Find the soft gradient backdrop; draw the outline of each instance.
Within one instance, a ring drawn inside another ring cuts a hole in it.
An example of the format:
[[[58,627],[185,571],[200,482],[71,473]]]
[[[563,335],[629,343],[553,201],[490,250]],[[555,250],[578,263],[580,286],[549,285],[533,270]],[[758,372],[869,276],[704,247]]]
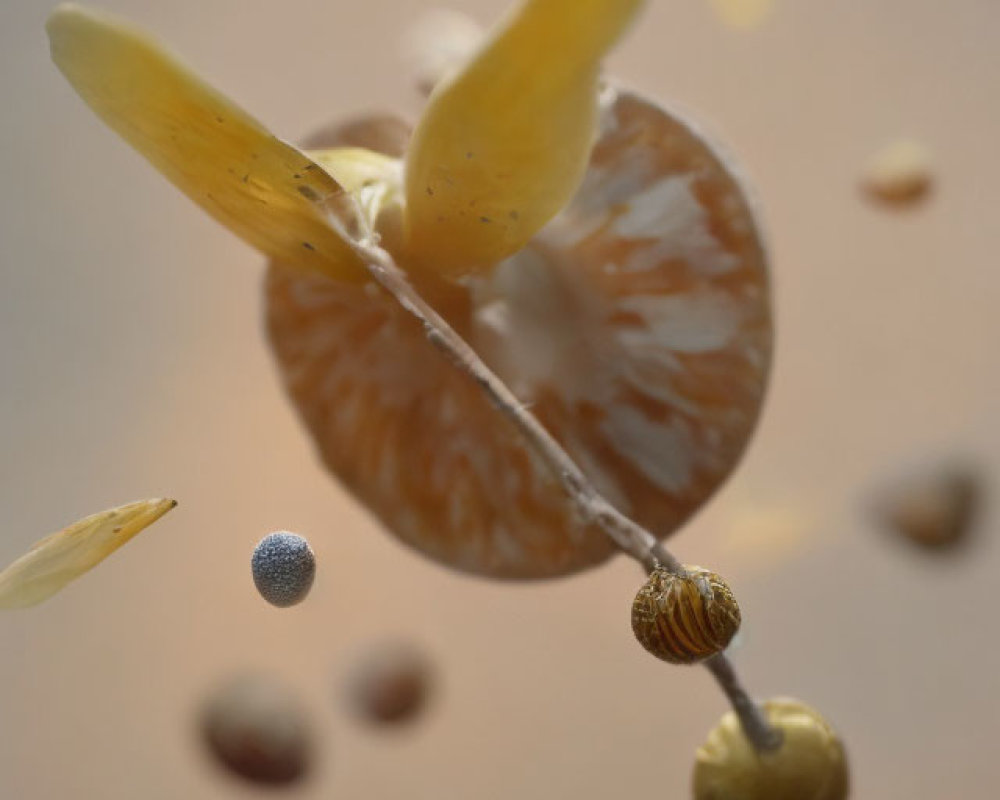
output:
[[[624,558],[572,580],[526,586],[489,583],[452,574],[401,548],[325,476],[281,391],[261,332],[261,258],[204,216],[88,112],[49,61],[43,26],[50,2],[2,0],[0,15],[0,564],[14,559],[39,537],[93,511],[144,496],[174,495],[182,506],[43,608],[0,617],[0,797],[16,800],[164,800],[243,797],[253,793],[214,768],[191,733],[202,693],[235,669],[267,668],[300,689],[313,710],[324,759],[313,780],[288,795],[295,798],[535,800],[687,795],[692,753],[726,706],[705,670],[670,668],[648,657],[631,638],[627,610],[642,576]],[[924,457],[955,452],[976,458],[993,478],[1000,467],[1000,313],[999,4],[994,0],[780,0],[761,28],[747,32],[724,27],[705,0],[652,0],[646,17],[609,62],[615,75],[656,97],[687,108],[727,142],[754,180],[773,248],[779,335],[775,374],[761,429],[735,480],[671,544],[681,559],[713,567],[732,580],[746,623],[734,656],[752,692],[795,695],[821,709],[846,737],[857,798],[928,800],[993,794],[1000,723],[996,509],[988,506],[970,548],[947,559],[914,552],[872,527],[864,508],[873,487]],[[102,4],[156,31],[206,76],[288,139],[361,110],[420,108],[398,54],[402,33],[430,3],[419,1],[108,0]],[[425,646],[439,667],[439,691],[421,723],[388,736],[360,725],[348,713],[340,684],[367,645],[396,634]],[[903,134],[923,141],[934,152],[936,188],[928,203],[901,214],[874,207],[857,190],[861,166],[885,142]],[[309,535],[320,563],[310,601],[287,612],[267,607],[253,590],[247,561],[255,540],[276,527]],[[501,0],[466,0],[460,7],[487,23],[506,6]]]

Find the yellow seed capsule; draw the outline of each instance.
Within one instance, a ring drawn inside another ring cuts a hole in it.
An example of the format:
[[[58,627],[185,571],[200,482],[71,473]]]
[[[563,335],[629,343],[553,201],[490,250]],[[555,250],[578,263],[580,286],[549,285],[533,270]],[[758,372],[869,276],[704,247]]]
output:
[[[686,567],[686,575],[675,575],[662,568],[654,570],[635,598],[632,608],[632,628],[636,637],[646,650],[661,659],[675,664],[689,664],[703,660],[722,651],[728,645],[740,626],[741,616],[737,602],[730,588],[719,575],[699,567]]]
[[[728,712],[697,752],[693,778],[693,795],[696,800],[846,800],[849,789],[848,769],[843,747],[835,732],[818,712],[795,700],[781,698],[769,700],[762,705],[769,723],[779,730],[783,736],[781,746],[772,752],[757,753],[746,738],[734,713]]]

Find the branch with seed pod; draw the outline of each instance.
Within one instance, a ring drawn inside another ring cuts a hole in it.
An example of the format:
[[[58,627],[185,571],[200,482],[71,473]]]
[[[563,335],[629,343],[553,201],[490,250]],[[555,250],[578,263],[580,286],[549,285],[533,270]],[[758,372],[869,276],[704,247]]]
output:
[[[470,376],[525,443],[514,445],[519,461],[526,450],[536,456],[531,466],[550,472],[580,519],[638,561],[650,575],[633,604],[633,628],[644,645],[662,660],[707,663],[734,706],[697,752],[694,785],[697,800],[844,800],[847,787],[846,761],[835,734],[816,712],[792,700],[753,704],[722,652],[738,623],[738,609],[724,581],[701,569],[681,566],[642,524],[619,512],[594,486],[541,421],[551,424],[542,407],[532,414],[410,283],[377,236],[368,214],[377,215],[383,192],[401,209],[406,265],[454,277],[466,266],[502,263],[563,206],[589,151],[589,178],[598,177],[598,195],[611,189],[600,174],[627,165],[619,156],[644,141],[660,180],[632,193],[642,207],[669,210],[679,188],[696,213],[724,223],[718,236],[705,230],[720,252],[694,259],[701,274],[695,319],[736,313],[738,337],[728,324],[706,343],[751,345],[715,349],[694,384],[741,413],[706,425],[717,444],[695,439],[688,451],[723,456],[707,467],[708,476],[674,508],[664,473],[636,492],[671,512],[666,522],[640,511],[634,516],[652,529],[672,528],[696,508],[729,472],[756,418],[770,354],[770,313],[763,251],[743,192],[719,157],[688,124],[627,93],[614,98],[614,123],[594,145],[592,100],[600,61],[641,4],[641,0],[526,0],[450,84],[433,95],[409,144],[385,159],[367,147],[312,156],[287,145],[217,91],[207,86],[150,38],[115,19],[66,5],[48,21],[54,60],[94,111],[209,213],[273,260],[344,283],[367,271],[458,371],[439,371],[459,384]],[[425,540],[417,545],[441,561],[502,577],[539,577],[581,568],[612,549],[596,535],[599,553],[556,539],[563,562],[526,572],[510,561],[466,560]],[[632,248],[654,221],[645,215],[611,213],[631,272],[658,263],[667,279],[673,247],[659,230],[657,248]],[[641,303],[618,310],[645,318],[657,346],[671,338],[678,311],[660,296],[651,317]],[[276,329],[303,335],[318,315],[296,298],[268,309]],[[615,452],[672,449],[676,432],[650,440],[624,416]],[[480,217],[462,212],[484,185],[486,161],[511,179]],[[377,509],[419,507],[411,493],[388,491],[367,504]],[[351,477],[352,448],[335,447],[331,468],[340,477]],[[601,287],[616,269],[584,259]],[[641,367],[643,345],[633,340],[626,366]],[[281,349],[279,335],[273,342],[287,377],[293,348]],[[461,145],[471,130],[486,147],[478,154]],[[467,533],[469,518],[447,520],[451,535]],[[681,339],[680,351],[704,350],[706,339]],[[702,200],[688,183],[708,169]],[[540,62],[537,42],[561,42]],[[731,281],[732,256],[746,267],[741,278]],[[427,350],[416,326],[406,325],[421,353]],[[560,504],[560,521],[547,531],[561,533],[567,508]],[[355,392],[347,409],[356,411],[366,398]],[[316,440],[322,444],[339,430],[320,430]],[[728,275],[725,289],[704,277]],[[566,26],[571,13],[591,24]],[[567,243],[555,249],[578,263]],[[550,158],[554,141],[566,157]],[[704,256],[698,236],[688,243]],[[463,180],[442,180],[450,169]],[[500,213],[509,223],[488,225]],[[365,425],[354,446],[373,429]],[[438,427],[423,442],[433,446]],[[405,154],[406,174],[396,174]],[[725,243],[740,242],[734,254]],[[292,396],[303,411],[303,396]]]
[[[691,577],[691,573],[647,530],[619,511],[601,494],[560,444],[434,308],[423,299],[387,250],[379,246],[379,239],[357,199],[350,195],[350,217],[357,228],[351,232],[343,222],[345,208],[340,203],[346,198],[340,196],[336,207],[331,202],[332,198],[320,201],[332,226],[360,257],[374,281],[421,324],[428,340],[459,370],[466,374],[483,390],[497,410],[511,422],[531,450],[551,472],[582,519],[595,524],[624,552],[636,560],[653,579],[657,573],[665,573],[680,579]],[[772,727],[742,685],[730,660],[720,650],[703,662],[715,678],[731,705],[748,740],[756,751],[762,753],[776,750],[782,743],[781,733]],[[702,591],[701,601],[707,605],[714,602],[714,597]]]

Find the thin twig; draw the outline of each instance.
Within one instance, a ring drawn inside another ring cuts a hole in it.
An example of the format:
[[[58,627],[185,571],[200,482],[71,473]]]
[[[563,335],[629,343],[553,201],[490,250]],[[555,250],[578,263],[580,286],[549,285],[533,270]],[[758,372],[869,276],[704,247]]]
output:
[[[726,696],[739,720],[747,738],[758,752],[764,752],[776,750],[781,746],[782,740],[781,732],[770,725],[760,707],[754,702],[741,683],[734,666],[725,653],[719,653],[704,662]],[[661,561],[670,555],[661,542],[657,542],[650,551],[656,560]]]
[[[783,739],[781,731],[771,726],[760,708],[753,701],[740,682],[738,676],[732,663],[724,653],[720,653],[705,661],[705,666],[712,674],[729,701],[740,722],[746,736],[757,752],[773,751],[780,747]]]
[[[483,389],[498,410],[510,420],[542,463],[549,468],[584,521],[596,524],[621,549],[638,561],[648,573],[659,566],[675,574],[685,574],[684,567],[651,533],[617,510],[597,490],[559,443],[475,352],[415,289],[387,251],[378,244],[377,236],[365,223],[366,217],[359,207],[354,218],[362,228],[356,236],[345,230],[339,214],[330,211],[330,221],[357,253],[376,282],[421,323],[428,339],[455,367],[467,374]],[[721,653],[705,662],[737,713],[747,738],[758,752],[764,752],[780,746],[781,734],[769,725],[763,714],[743,688],[730,661]]]
[[[654,553],[659,544],[653,535],[617,510],[600,494],[558,442],[526,408],[496,374],[492,372],[474,351],[418,293],[388,252],[370,240],[354,241],[354,246],[373,278],[411,314],[421,322],[428,340],[452,362],[454,366],[472,377],[489,397],[497,409],[513,423],[533,451],[556,478],[584,521],[596,524],[622,549],[646,567],[651,567],[658,562],[671,572],[682,573],[684,567],[672,556],[661,549]]]

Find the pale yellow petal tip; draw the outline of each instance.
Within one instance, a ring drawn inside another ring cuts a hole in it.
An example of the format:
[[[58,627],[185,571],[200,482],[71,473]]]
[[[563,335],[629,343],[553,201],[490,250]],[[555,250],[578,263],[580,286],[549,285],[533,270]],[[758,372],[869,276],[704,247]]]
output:
[[[93,13],[91,10],[76,3],[61,3],[50,14],[46,22],[46,30],[51,35],[59,30],[67,21],[76,17],[85,17]]]
[[[66,40],[67,36],[75,36],[87,30],[112,26],[118,26],[122,24],[117,18],[105,12],[75,3],[63,3],[56,7],[47,19],[45,27],[49,38],[54,60],[59,61],[55,57],[58,47]]]
[[[127,19],[104,10],[75,3],[63,3],[56,7],[47,19],[45,27],[49,40],[52,60],[72,83],[82,78],[98,81],[103,77],[98,71],[112,59],[120,59],[124,56],[134,58],[136,53],[142,56],[144,50],[167,52],[156,37]],[[124,61],[119,64],[125,67],[130,66]],[[131,65],[141,69],[141,64]],[[91,102],[85,95],[84,101]]]
[[[37,605],[55,594],[75,579],[91,569],[132,538],[176,506],[178,501],[165,498],[154,498],[127,504],[91,515],[37,542],[27,553],[0,572],[0,609],[18,609]]]

